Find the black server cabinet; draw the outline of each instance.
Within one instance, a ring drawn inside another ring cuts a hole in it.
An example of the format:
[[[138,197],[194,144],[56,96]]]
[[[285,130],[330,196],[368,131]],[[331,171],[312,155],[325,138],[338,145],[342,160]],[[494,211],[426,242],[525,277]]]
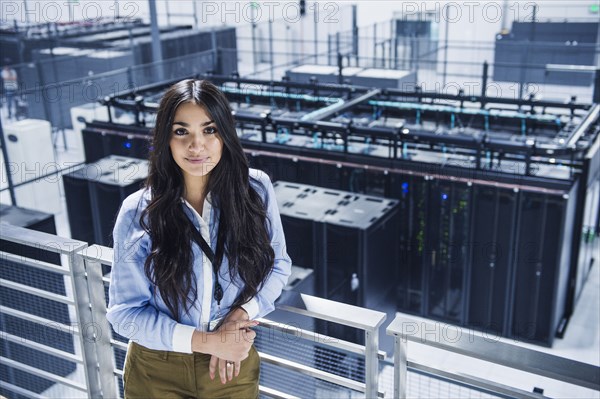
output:
[[[106,156],[110,155],[110,148],[109,143],[107,139],[105,139],[106,133],[92,129],[83,128],[82,133],[84,147],[84,151],[86,163],[93,163],[101,159]]]
[[[0,312],[0,335],[9,334],[46,345],[70,353],[75,353],[73,338],[68,332],[58,330],[8,315]],[[3,286],[0,290],[0,303],[7,307],[69,325],[71,321],[68,306]],[[0,261],[0,278],[64,296],[66,291],[64,276],[56,273],[20,264],[3,257]],[[8,340],[1,336],[0,341],[1,355],[9,359],[44,370],[63,377],[75,371],[77,364]],[[51,234],[56,234],[54,215],[19,207],[0,204],[0,219],[5,223]],[[40,394],[52,386],[54,382],[5,365],[0,365],[0,380]],[[11,242],[0,240],[0,250],[12,254],[41,261],[60,265],[60,258],[59,254]],[[10,398],[14,394],[3,390],[3,394]]]
[[[286,158],[280,158],[276,160],[276,169],[275,173],[278,177],[278,180],[288,181],[302,184],[306,184],[307,180],[303,178],[299,172],[299,167],[298,162],[292,159]]]
[[[328,298],[372,309],[381,308],[386,297],[394,288],[397,259],[396,232],[397,222],[397,201],[376,197],[346,193],[335,208],[330,208],[320,223],[325,225],[325,245],[327,276]]]
[[[319,274],[317,270],[324,270],[323,240],[324,236],[323,226],[316,222],[324,217],[326,211],[340,201],[341,192],[330,190],[323,190],[317,187],[293,183],[279,181],[274,183],[274,187],[286,238],[286,245],[288,253],[294,265],[315,270],[315,275]],[[314,293],[318,296],[326,297],[326,291],[323,277],[315,276],[316,285]]]
[[[319,180],[317,184],[318,186],[338,190],[348,190],[348,180],[351,169],[347,167],[345,167],[329,164],[321,164],[318,169],[319,175]]]
[[[479,186],[474,188],[473,219],[473,237],[471,251],[471,257],[468,311],[466,322],[468,326],[506,336],[508,332],[508,317],[510,305],[510,286],[514,249],[514,231],[516,224],[518,193],[512,190],[486,186]]]
[[[63,183],[65,191],[65,197],[67,208],[71,237],[84,242],[91,243],[95,243],[93,221],[91,210],[91,202],[88,184],[89,179],[101,172],[94,163],[72,172],[63,175]]]
[[[295,182],[295,179],[282,179],[279,172],[279,159],[277,158],[260,155],[254,155],[249,157],[252,167],[262,170],[269,175],[270,179],[274,182],[280,180]]]
[[[317,271],[317,284],[323,279],[327,299],[376,310],[386,311],[388,302],[394,302],[390,295],[395,291],[397,255],[397,247],[395,243],[397,239],[397,201],[363,195],[346,193],[336,205],[328,210],[322,221],[318,223],[322,229],[322,247],[324,272]],[[364,334],[359,330],[327,322],[325,329],[327,335],[364,345]]]
[[[347,167],[331,163],[321,163],[262,155],[248,156],[252,166],[265,171],[275,181],[280,180],[321,187],[378,196],[390,196],[391,175],[380,172],[371,171],[360,168]],[[357,159],[357,163],[362,162]]]
[[[104,154],[103,156],[114,155],[143,159],[148,159],[149,153],[149,143],[148,139],[133,138],[125,135],[108,134],[104,136],[104,140],[108,141],[107,145],[102,148],[109,148],[109,152]]]
[[[426,253],[425,243],[428,197],[428,181],[422,177],[397,175],[392,177],[391,190],[391,197],[399,200],[399,212],[398,235],[399,250],[398,273],[398,309],[404,312],[422,315],[426,312],[424,307],[426,290],[424,266]]]
[[[354,168],[348,171],[348,177],[346,186],[349,191],[371,195],[382,196],[386,195],[386,188],[389,184],[389,175],[379,171],[374,171],[362,168]],[[358,162],[362,162],[360,159]]]
[[[50,234],[56,234],[54,215],[34,210],[4,204],[0,204],[0,218],[4,223]],[[42,261],[56,264],[60,264],[60,255],[52,252],[44,251],[27,246],[10,242],[1,239],[2,251]]]
[[[354,305],[375,309],[383,308],[388,295],[395,289],[397,256],[397,220],[398,214],[397,201],[305,185],[277,181],[274,185],[285,233],[288,252],[294,263],[299,266],[313,268],[315,272],[315,292],[317,296]],[[361,343],[363,338],[356,330],[333,325],[319,327],[332,336]]]
[[[306,185],[277,181],[274,185],[286,237],[287,250],[295,265],[315,269],[316,294],[325,298],[360,306],[374,308],[380,305],[385,295],[394,288],[398,252],[395,244],[397,237],[397,201]]]
[[[93,163],[105,157],[112,155],[142,159],[148,159],[149,151],[149,139],[135,137],[131,137],[126,135],[109,133],[92,129],[85,128],[82,131],[86,163]]]
[[[462,324],[464,320],[464,307],[466,292],[464,281],[466,277],[465,269],[468,263],[469,227],[470,187],[463,183],[456,183],[434,179],[429,181],[429,200],[426,233],[426,244],[427,252],[425,260],[427,295],[426,316],[458,324]]]
[[[65,188],[70,225],[75,227],[72,232],[88,239],[93,238],[88,242],[103,245],[112,246],[112,231],[115,219],[122,202],[126,197],[139,189],[148,172],[148,161],[118,156],[109,156],[86,166],[82,169],[66,175]],[[81,228],[81,222],[90,223],[91,219],[91,223]],[[85,195],[84,186],[87,186],[88,196]]]
[[[519,219],[517,235],[517,249],[513,285],[514,293],[513,297],[510,333],[514,338],[551,346],[556,332],[564,314],[568,276],[569,240],[572,230],[565,221],[569,220],[574,210],[575,197],[527,192],[521,192],[519,203]]]

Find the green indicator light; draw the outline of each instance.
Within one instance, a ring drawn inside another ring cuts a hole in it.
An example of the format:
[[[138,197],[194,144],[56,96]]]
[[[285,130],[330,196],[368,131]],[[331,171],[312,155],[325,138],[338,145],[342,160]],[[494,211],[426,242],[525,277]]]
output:
[[[600,5],[596,4],[591,4],[589,8],[590,13],[598,14],[596,13],[598,13],[600,9]]]

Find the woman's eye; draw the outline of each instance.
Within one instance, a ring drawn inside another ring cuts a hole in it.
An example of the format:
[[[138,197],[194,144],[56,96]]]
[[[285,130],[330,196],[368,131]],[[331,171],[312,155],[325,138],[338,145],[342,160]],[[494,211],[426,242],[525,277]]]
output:
[[[217,133],[217,129],[215,127],[211,126],[210,126],[206,128],[205,128],[204,132],[208,134],[213,134]]]
[[[174,134],[180,136],[184,135],[188,132],[185,129],[181,128],[174,130]]]

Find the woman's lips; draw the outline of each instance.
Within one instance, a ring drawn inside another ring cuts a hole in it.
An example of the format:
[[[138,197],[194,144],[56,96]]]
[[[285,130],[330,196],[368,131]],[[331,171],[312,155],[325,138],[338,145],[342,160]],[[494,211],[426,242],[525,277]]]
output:
[[[210,157],[206,157],[202,158],[186,158],[187,161],[193,164],[201,164],[206,162],[209,158]]]

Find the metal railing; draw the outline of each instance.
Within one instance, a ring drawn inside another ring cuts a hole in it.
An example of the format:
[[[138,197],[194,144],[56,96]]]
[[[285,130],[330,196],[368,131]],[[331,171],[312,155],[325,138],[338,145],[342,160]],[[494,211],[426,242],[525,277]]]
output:
[[[3,325],[0,334],[3,352],[0,363],[15,370],[34,375],[46,381],[67,387],[72,391],[85,393],[91,397],[98,397],[101,391],[99,381],[94,377],[96,369],[94,342],[87,335],[91,320],[85,272],[82,259],[76,253],[86,247],[86,243],[49,234],[17,227],[2,223],[0,230],[0,238],[5,241],[0,254],[1,269],[0,290],[2,301],[0,316]],[[32,350],[50,357],[42,360],[49,361],[60,359],[68,361],[62,366],[63,372],[51,372],[30,358],[20,362],[7,356],[25,354]],[[23,395],[35,397],[39,394],[13,383],[18,380],[30,382],[14,373],[0,383],[1,388]],[[73,365],[83,368],[84,380],[68,378],[64,374],[73,369]],[[40,259],[40,255],[47,257],[49,253],[66,257],[67,267],[61,265],[58,256],[49,256],[55,260],[51,263]],[[33,280],[32,269],[43,271],[46,281],[42,282]],[[18,254],[3,252],[10,245]],[[8,298],[17,296],[19,303],[11,303]],[[49,305],[48,309],[35,309],[41,304]],[[49,385],[33,380],[31,385]],[[61,345],[55,346],[57,336]],[[62,289],[54,289],[62,283]],[[20,270],[10,267],[17,266]]]
[[[408,341],[421,344],[484,361],[541,376],[593,390],[600,391],[600,367],[564,358],[490,338],[484,333],[419,318],[399,315],[387,326],[387,334],[394,336],[394,398],[407,398],[408,374],[409,369],[417,370],[438,376],[462,384],[506,397],[515,398],[544,398],[542,392],[530,392],[462,373],[454,373],[429,367],[421,363],[408,360]]]
[[[285,292],[277,303],[277,311],[356,329],[364,339],[364,345],[315,333],[316,328],[299,328],[296,324],[277,321],[272,318],[260,320],[259,337],[255,343],[262,359],[260,396],[280,398],[338,396],[377,398],[382,397],[404,398],[408,393],[408,380],[438,382],[471,389],[468,395],[482,393],[503,397],[544,397],[540,392],[531,392],[478,377],[428,365],[407,359],[407,341],[466,356],[472,360],[481,360],[600,392],[600,367],[562,358],[542,352],[495,340],[474,331],[465,334],[459,328],[423,319],[398,315],[387,328],[387,333],[395,339],[393,372],[394,390],[385,392],[380,386],[392,368],[384,352],[379,350],[379,330],[387,316],[383,313],[293,292]],[[0,383],[0,395],[19,395],[34,397],[86,396],[96,398],[120,397],[122,393],[122,364],[127,345],[123,338],[113,332],[106,318],[107,288],[110,281],[107,266],[112,265],[113,249],[55,236],[2,223],[0,227],[0,239],[3,245],[0,257],[0,340],[3,350],[0,360],[5,368],[21,375],[20,379],[4,379]],[[39,356],[50,356],[54,362],[69,362],[84,370],[72,372],[73,367],[61,373],[53,369],[57,364],[37,364],[27,358],[11,356],[11,350],[18,347],[32,358]],[[15,320],[63,334],[41,340],[20,324],[13,328]],[[40,380],[63,388],[40,392],[23,382],[24,374],[33,381]],[[278,373],[284,373],[286,379],[296,377],[307,390],[297,384],[268,386],[280,377]],[[28,295],[27,306],[5,299],[16,292]],[[54,312],[53,307],[39,307],[46,302],[70,308],[67,316]],[[45,289],[55,274],[65,290]],[[39,260],[42,252],[55,254],[54,261]],[[56,344],[64,341],[72,342],[72,349],[62,348]],[[277,332],[288,338],[283,341],[272,340]],[[351,372],[344,374],[341,358],[346,359],[346,367]],[[425,383],[428,395],[432,395],[433,384]],[[323,358],[328,362],[325,368]]]
[[[85,372],[84,379],[77,381],[4,357],[0,358],[6,366],[67,386],[91,397],[121,397],[122,370],[116,367],[118,351],[126,352],[127,346],[120,336],[114,333],[106,318],[107,290],[110,280],[109,274],[103,275],[102,266],[112,266],[113,252],[111,248],[95,245],[89,247],[85,243],[14,226],[3,224],[0,233],[0,239],[30,247],[66,255],[66,267],[36,260],[6,252],[1,252],[5,272],[12,265],[25,265],[71,277],[72,286],[70,295],[62,296],[19,282],[0,278],[0,288],[15,290],[74,307],[73,324],[61,323],[4,305],[0,306],[0,314],[19,318],[63,331],[69,331],[80,346],[80,355],[70,353],[36,342],[27,340],[3,329],[0,338],[6,341],[27,344],[30,348],[82,365]],[[278,303],[278,308],[319,319],[357,328],[364,331],[366,345],[360,345],[302,330],[290,325],[265,319],[260,320],[262,330],[280,331],[310,342],[318,341],[320,345],[355,354],[364,359],[365,367],[364,382],[341,376],[337,373],[328,371],[260,351],[263,362],[363,394],[367,397],[384,397],[384,393],[378,390],[378,361],[384,358],[384,353],[378,351],[378,331],[385,318],[385,314],[310,296],[287,294]],[[8,382],[2,381],[0,388],[19,395],[41,398],[45,395]],[[260,395],[278,398],[293,398],[295,394],[280,391],[271,387],[260,386]]]
[[[383,392],[378,392],[378,356],[384,356],[378,352],[378,331],[386,316],[384,313],[373,311],[302,294],[290,295],[282,295],[277,305],[279,309],[302,314],[317,319],[329,321],[364,330],[366,346],[362,346],[336,339],[321,340],[323,344],[353,352],[364,356],[366,365],[365,382],[356,381],[339,375],[265,353],[259,351],[262,361],[283,368],[365,394],[366,397],[384,397]],[[112,331],[106,319],[106,300],[105,293],[110,281],[108,275],[102,276],[102,265],[112,266],[113,249],[101,246],[94,245],[80,252],[85,265],[90,301],[95,329],[101,332]],[[113,362],[115,350],[126,351],[128,346],[114,335],[102,333],[95,336],[99,376],[103,393],[109,397],[120,392],[114,378],[122,379],[122,371]],[[297,328],[265,319],[260,319],[261,327],[280,331],[310,340],[312,332],[298,330]],[[260,393],[267,396],[282,398],[290,397],[290,393],[284,393],[272,388],[261,386]]]

